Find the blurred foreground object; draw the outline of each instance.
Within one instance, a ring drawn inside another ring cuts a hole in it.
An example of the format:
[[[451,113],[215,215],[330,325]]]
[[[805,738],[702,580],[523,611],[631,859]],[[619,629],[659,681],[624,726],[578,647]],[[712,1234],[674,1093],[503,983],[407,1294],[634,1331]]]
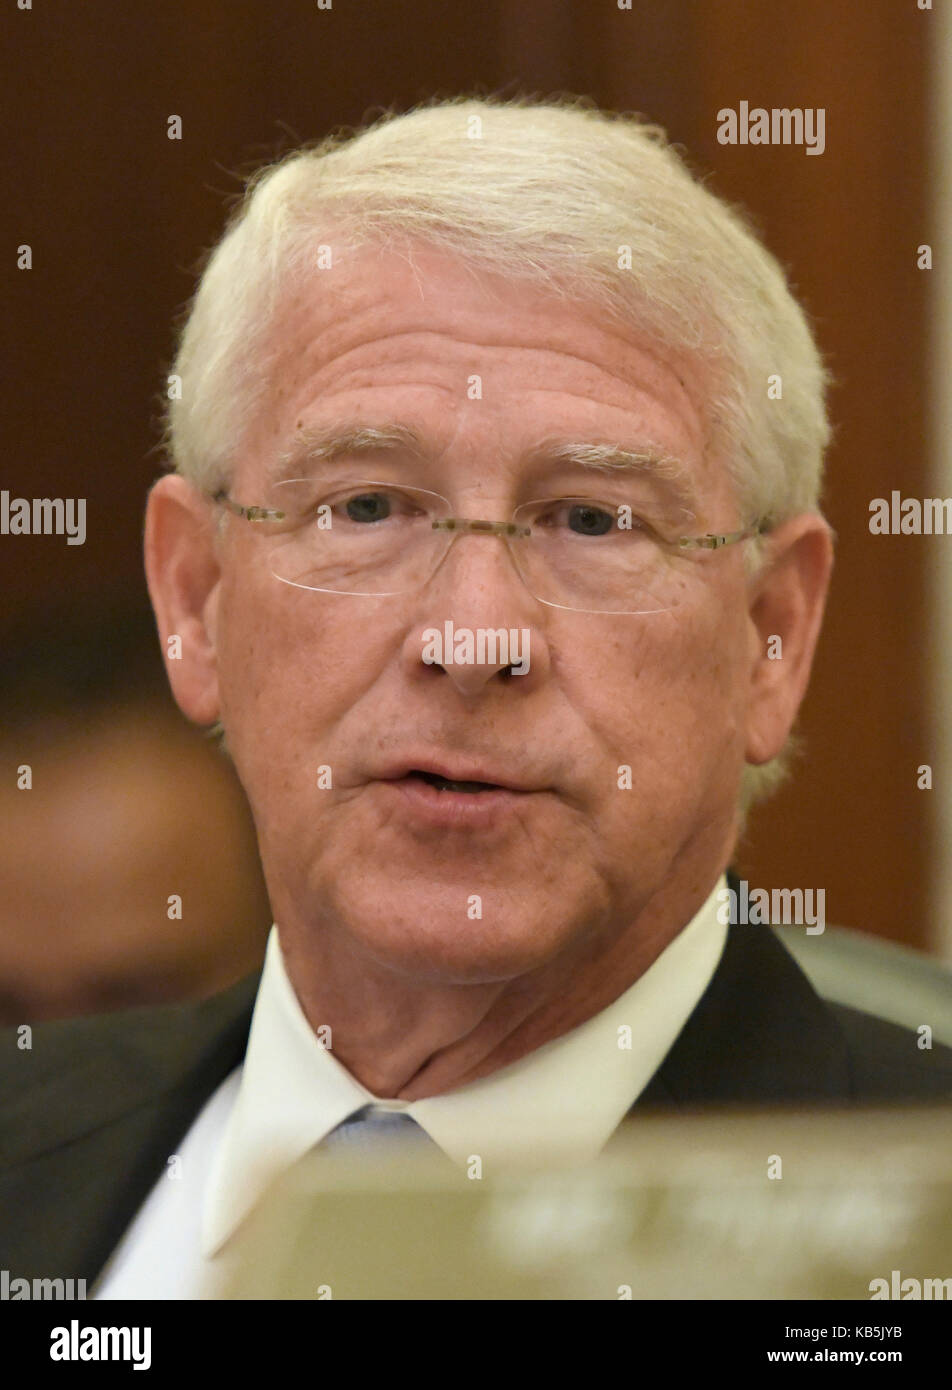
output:
[[[227,759],[180,716],[168,693],[150,610],[114,599],[27,614],[4,636],[0,699],[0,814],[4,828],[0,859],[0,1023],[15,1024],[202,997],[217,992],[260,966],[271,921],[250,814],[241,788]]]
[[[898,1289],[907,1280],[902,1296],[952,1300],[952,1107],[858,1111],[719,1112],[681,1117],[649,1116],[624,1124],[595,1165],[568,1170],[528,1171],[504,1180],[471,1179],[440,1158],[416,1153],[383,1166],[314,1151],[288,1174],[235,1238],[223,1284],[210,1296],[253,1299],[871,1299],[874,1291]]]

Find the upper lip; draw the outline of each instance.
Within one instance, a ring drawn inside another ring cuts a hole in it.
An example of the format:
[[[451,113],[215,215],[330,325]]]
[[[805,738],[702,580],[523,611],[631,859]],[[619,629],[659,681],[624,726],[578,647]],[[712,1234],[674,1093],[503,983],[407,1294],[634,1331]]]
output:
[[[492,784],[511,791],[524,792],[540,790],[524,779],[513,776],[511,772],[500,771],[485,764],[467,763],[455,763],[425,757],[418,759],[402,759],[391,764],[378,775],[379,780],[396,780],[415,772],[421,772],[441,777],[451,781],[471,781]]]

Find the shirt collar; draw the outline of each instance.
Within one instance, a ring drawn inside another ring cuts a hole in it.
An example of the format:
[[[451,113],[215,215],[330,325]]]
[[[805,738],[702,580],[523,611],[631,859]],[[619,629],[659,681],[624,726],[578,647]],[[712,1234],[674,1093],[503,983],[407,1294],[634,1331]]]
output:
[[[593,1158],[607,1141],[662,1062],[713,976],[726,941],[727,925],[718,920],[718,895],[726,884],[721,877],[691,922],[676,936],[642,976],[601,1013],[504,1068],[446,1094],[415,1101],[380,1099],[367,1090],[336,1058],[308,1023],[287,974],[276,926],[270,933],[239,1089],[211,1170],[203,1208],[202,1246],[205,1257],[215,1256],[251,1211],[270,1184],[357,1109],[368,1104],[408,1113],[452,1160],[462,1167],[477,1153],[487,1174],[546,1153],[556,1163],[581,1163]]]

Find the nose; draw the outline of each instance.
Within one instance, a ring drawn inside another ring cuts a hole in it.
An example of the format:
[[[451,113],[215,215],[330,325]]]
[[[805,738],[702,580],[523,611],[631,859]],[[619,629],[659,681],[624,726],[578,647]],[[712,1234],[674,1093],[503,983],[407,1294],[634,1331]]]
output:
[[[465,531],[455,534],[439,566],[419,596],[404,650],[417,675],[444,674],[462,695],[474,698],[495,680],[527,690],[542,680],[548,665],[548,651],[539,621],[543,608],[526,589],[508,546],[521,544],[490,533]]]

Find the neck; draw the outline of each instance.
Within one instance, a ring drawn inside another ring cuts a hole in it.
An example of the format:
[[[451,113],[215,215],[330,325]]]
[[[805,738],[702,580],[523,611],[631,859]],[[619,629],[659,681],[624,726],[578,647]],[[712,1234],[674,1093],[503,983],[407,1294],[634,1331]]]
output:
[[[678,884],[666,883],[621,930],[615,921],[592,931],[575,933],[570,948],[539,968],[507,980],[473,983],[414,982],[373,960],[338,923],[324,921],[307,931],[295,930],[295,919],[281,915],[280,939],[288,977],[312,1030],[330,1024],[335,1056],[374,1096],[412,1101],[449,1092],[503,1068],[597,1015],[641,977],[699,910],[726,864],[729,850],[720,862]]]

